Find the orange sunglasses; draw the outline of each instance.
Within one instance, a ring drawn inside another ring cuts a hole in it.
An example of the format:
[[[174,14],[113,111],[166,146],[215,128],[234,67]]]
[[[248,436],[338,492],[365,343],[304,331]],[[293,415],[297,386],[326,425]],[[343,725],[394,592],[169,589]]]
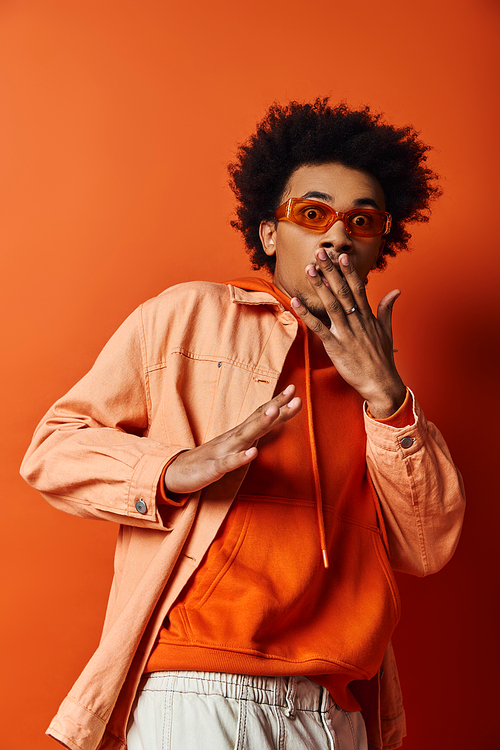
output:
[[[336,211],[326,204],[318,201],[296,198],[291,198],[275,210],[275,217],[278,221],[283,220],[290,221],[310,230],[320,232],[326,232],[336,221],[341,220],[350,235],[362,237],[372,237],[389,234],[392,218],[389,213],[372,209],[353,209],[346,212]]]

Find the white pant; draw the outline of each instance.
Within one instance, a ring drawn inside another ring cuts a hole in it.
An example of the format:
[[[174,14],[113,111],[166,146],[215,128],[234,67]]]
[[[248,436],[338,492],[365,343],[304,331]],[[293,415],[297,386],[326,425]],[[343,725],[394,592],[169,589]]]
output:
[[[135,702],[127,737],[127,750],[367,750],[366,732],[361,713],[344,711],[334,704],[327,690],[305,677],[262,677],[219,673],[178,671],[174,672],[156,672],[142,679]]]

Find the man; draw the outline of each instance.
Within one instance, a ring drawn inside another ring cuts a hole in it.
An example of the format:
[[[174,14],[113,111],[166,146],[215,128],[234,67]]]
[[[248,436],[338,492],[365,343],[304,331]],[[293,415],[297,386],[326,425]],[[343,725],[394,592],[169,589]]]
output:
[[[393,357],[391,311],[399,290],[386,294],[373,315],[364,292],[367,274],[408,243],[407,222],[427,220],[423,212],[438,191],[424,160],[427,148],[410,128],[395,129],[367,110],[354,111],[319,100],[312,104],[272,107],[229,171],[239,204],[236,226],[243,233],[255,267],[267,267],[274,280],[245,279],[227,284],[190,283],[171,288],[133,313],[106,346],[89,374],[52,408],[37,430],[23,467],[25,477],[54,505],[74,514],[120,522],[114,580],[101,644],[53,721],[48,733],[72,750],[240,748],[384,748],[399,746],[406,730],[390,637],[399,618],[399,599],[391,568],[419,575],[435,572],[451,558],[459,537],[464,504],[459,476],[438,430],[428,423],[398,374]]]

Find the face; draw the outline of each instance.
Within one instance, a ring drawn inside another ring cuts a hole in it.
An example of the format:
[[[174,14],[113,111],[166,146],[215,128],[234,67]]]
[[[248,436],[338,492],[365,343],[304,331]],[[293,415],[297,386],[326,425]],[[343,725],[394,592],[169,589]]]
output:
[[[310,264],[316,264],[315,252],[323,248],[336,264],[341,253],[347,253],[363,281],[376,264],[384,243],[383,237],[354,237],[348,233],[341,219],[324,233],[313,231],[288,221],[270,221],[261,223],[260,234],[264,250],[268,256],[276,255],[276,266],[273,280],[276,286],[290,297],[297,296],[318,318],[324,314],[324,307],[307,280],[305,269]],[[286,185],[280,204],[291,198],[309,198],[326,203],[334,209],[342,212],[355,208],[367,208],[386,210],[383,191],[376,178],[368,173],[334,163],[303,165],[293,172]]]

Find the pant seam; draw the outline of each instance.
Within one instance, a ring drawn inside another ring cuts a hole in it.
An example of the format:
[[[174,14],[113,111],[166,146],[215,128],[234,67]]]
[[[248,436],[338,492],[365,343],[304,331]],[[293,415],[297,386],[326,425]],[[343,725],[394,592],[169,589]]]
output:
[[[247,700],[246,691],[248,686],[244,684],[241,687],[241,694],[238,703],[238,709],[239,713],[238,717],[237,738],[236,750],[242,750],[244,741],[246,735],[247,715]]]

